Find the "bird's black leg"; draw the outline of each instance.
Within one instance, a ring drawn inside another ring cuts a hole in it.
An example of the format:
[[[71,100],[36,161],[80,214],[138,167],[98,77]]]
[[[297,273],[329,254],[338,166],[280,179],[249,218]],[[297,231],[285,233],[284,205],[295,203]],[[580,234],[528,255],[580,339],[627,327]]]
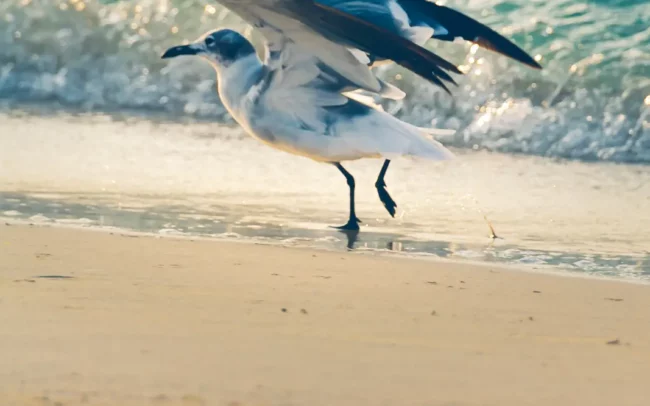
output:
[[[396,204],[389,194],[386,189],[386,185],[384,179],[387,170],[391,160],[386,159],[383,165],[376,182],[375,186],[377,189],[379,197],[384,206],[391,216],[394,217],[395,215]]]
[[[359,230],[359,226],[358,223],[362,222],[356,217],[355,210],[354,192],[355,190],[355,181],[353,177],[339,162],[333,163],[345,177],[349,188],[350,197],[349,198],[350,207],[349,212],[349,218],[348,223],[344,225],[336,228],[343,230]]]

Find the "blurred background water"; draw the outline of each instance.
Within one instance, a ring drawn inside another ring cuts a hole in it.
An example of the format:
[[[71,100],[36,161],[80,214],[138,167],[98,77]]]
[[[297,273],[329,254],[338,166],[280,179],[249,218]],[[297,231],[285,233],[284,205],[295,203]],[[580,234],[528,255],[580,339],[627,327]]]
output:
[[[650,5],[644,0],[449,0],[441,2],[467,13],[502,33],[540,60],[545,70],[538,72],[465,43],[448,44],[430,40],[431,49],[467,70],[452,98],[397,66],[384,69],[381,74],[406,90],[410,97],[402,103],[387,103],[386,108],[411,123],[458,129],[457,134],[442,139],[448,146],[588,160],[649,163],[650,158]],[[5,104],[34,103],[54,103],[85,110],[103,111],[142,110],[229,121],[215,94],[215,77],[207,65],[190,58],[169,63],[158,58],[166,47],[193,39],[206,31],[224,26],[238,28],[253,37],[252,30],[213,0],[3,0],[0,4],[0,98]]]
[[[388,217],[372,188],[381,163],[374,160],[350,163],[349,168],[358,179],[358,215],[365,221],[358,247],[542,267],[548,265],[585,273],[650,280],[650,127],[650,3],[639,0],[452,0],[445,2],[493,27],[542,61],[545,70],[536,71],[462,42],[450,44],[431,41],[428,46],[466,71],[452,97],[399,67],[382,68],[379,73],[409,94],[403,102],[386,102],[384,108],[410,123],[456,129],[456,134],[439,138],[460,157],[448,163],[396,160],[387,176],[388,187],[399,206],[396,220]],[[0,5],[0,215],[4,220],[99,226],[167,234],[270,240],[345,249],[349,241],[326,226],[344,223],[347,213],[347,185],[333,168],[269,149],[242,133],[219,102],[213,69],[197,58],[159,59],[166,47],[192,40],[206,31],[221,27],[236,28],[260,45],[254,31],[212,0],[1,0]],[[490,240],[485,215],[504,239]]]

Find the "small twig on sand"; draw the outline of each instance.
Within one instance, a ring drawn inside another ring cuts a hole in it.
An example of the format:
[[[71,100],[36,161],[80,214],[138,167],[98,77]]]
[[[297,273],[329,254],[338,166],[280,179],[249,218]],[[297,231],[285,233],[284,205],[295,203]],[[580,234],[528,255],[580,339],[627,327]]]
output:
[[[490,231],[490,235],[489,236],[492,240],[497,239],[503,239],[503,238],[497,235],[492,224],[488,219],[486,215],[484,215],[484,218],[488,226]]]

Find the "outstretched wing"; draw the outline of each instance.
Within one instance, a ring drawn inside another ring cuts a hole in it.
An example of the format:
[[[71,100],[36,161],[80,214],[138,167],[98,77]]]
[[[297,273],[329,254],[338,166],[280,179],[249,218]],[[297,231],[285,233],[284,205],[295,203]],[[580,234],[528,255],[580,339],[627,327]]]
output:
[[[448,72],[462,74],[456,66],[413,42],[384,27],[313,0],[218,0],[261,31],[265,37],[275,36],[279,33],[318,59],[359,88],[373,92],[380,92],[381,83],[364,63],[349,50],[356,49],[379,58],[389,59],[440,86],[449,92],[444,82],[456,84]]]
[[[307,52],[299,45],[277,32],[270,32],[268,36],[267,49],[265,61],[266,71],[265,76],[251,93],[257,95],[256,102],[257,107],[265,112],[282,112],[282,117],[290,117],[295,127],[321,131],[324,124],[323,117],[327,108],[346,105],[349,99],[340,93],[357,89],[355,85],[311,54]],[[270,114],[259,114],[260,117],[270,117]]]
[[[511,58],[535,68],[542,68],[532,57],[512,42],[485,25],[460,12],[445,6],[441,6],[430,0],[316,0],[317,2],[350,14],[372,23],[403,37],[419,45],[423,45],[431,38],[446,41],[453,41],[458,37],[475,43],[485,48]]]
[[[485,25],[460,12],[448,7],[438,5],[431,1],[425,0],[395,0],[407,14],[411,26],[428,26],[434,29],[433,38],[448,41],[452,41],[458,37],[475,43],[482,47],[513,59],[534,68],[542,69],[537,61],[515,44]]]
[[[424,130],[401,121],[355,95],[347,97],[333,90],[333,86],[340,86],[327,72],[320,69],[318,64],[313,63],[313,57],[299,52],[294,43],[286,43],[281,50],[269,53],[269,66],[266,78],[260,82],[258,89],[253,90],[258,97],[251,98],[254,102],[250,123],[260,137],[279,149],[325,162],[384,156],[389,159],[404,155],[414,156],[437,160],[450,158],[453,154],[426,134],[437,133],[441,130]]]
[[[272,8],[265,7],[266,2],[262,1],[258,4],[249,5],[246,10],[252,23],[268,41],[269,52],[277,52],[290,43],[296,44],[296,48],[300,48],[305,57],[309,55],[318,59],[335,70],[340,75],[346,78],[358,87],[371,92],[379,92],[381,88],[380,82],[366,65],[360,62],[346,47],[331,41],[315,32],[302,22],[285,14],[280,6]],[[272,0],[283,2],[286,0]]]
[[[292,38],[286,36],[284,31],[276,29],[271,26],[264,26],[261,30],[267,40],[266,49],[265,63],[276,79],[289,77],[291,83],[296,83],[300,86],[307,86],[337,93],[359,90],[371,90],[359,86],[325,62],[319,56],[315,56],[308,44],[294,42]],[[375,78],[379,85],[379,90],[373,92],[383,97],[397,100],[405,97],[405,93],[398,88],[380,79]]]

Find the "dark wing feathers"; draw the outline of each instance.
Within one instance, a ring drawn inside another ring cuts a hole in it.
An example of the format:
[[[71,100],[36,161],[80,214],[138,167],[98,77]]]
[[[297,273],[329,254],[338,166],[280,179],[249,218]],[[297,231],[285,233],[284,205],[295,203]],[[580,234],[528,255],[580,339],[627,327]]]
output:
[[[394,33],[354,16],[322,4],[314,3],[314,11],[305,16],[309,19],[317,19],[320,24],[314,23],[312,27],[325,25],[328,31],[355,47],[381,58],[389,59],[440,86],[449,93],[448,89],[443,82],[443,80],[456,85],[455,81],[446,71],[458,74],[463,74],[456,66],[428,50]]]
[[[541,69],[542,66],[518,46],[490,28],[466,15],[447,7],[438,5],[426,0],[399,0],[399,4],[403,7],[414,25],[420,23],[443,26],[448,31],[448,35],[438,36],[434,34],[434,38],[451,41],[458,37],[475,43],[482,47],[516,60],[533,68]]]

